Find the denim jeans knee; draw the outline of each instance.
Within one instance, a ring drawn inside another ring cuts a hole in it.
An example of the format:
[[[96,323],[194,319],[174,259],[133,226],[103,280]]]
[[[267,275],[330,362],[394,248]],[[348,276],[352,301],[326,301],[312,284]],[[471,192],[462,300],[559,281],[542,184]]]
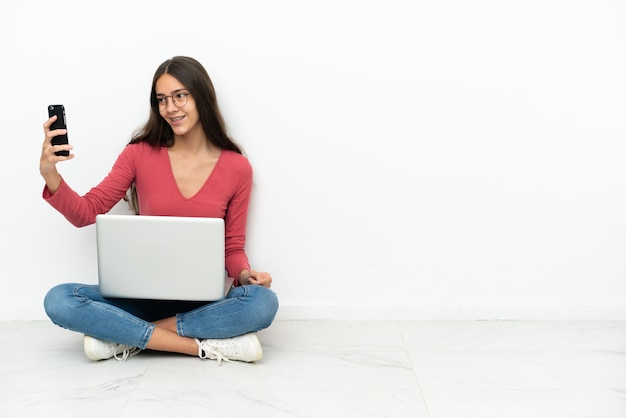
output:
[[[73,283],[66,283],[57,285],[50,289],[44,297],[44,310],[53,323],[65,328],[69,328],[69,323],[71,320],[73,309],[73,303],[67,303],[73,299],[74,289],[80,285]]]
[[[277,296],[272,290],[261,286],[247,286],[248,293],[248,297],[253,301],[248,312],[254,320],[254,327],[257,331],[269,327],[274,320],[279,307],[279,304]]]
[[[67,329],[95,337],[107,341],[134,346],[144,349],[152,333],[155,326],[115,306],[101,296],[97,285],[87,285],[75,283],[67,283],[55,286],[47,293],[44,299],[44,309],[53,323]]]

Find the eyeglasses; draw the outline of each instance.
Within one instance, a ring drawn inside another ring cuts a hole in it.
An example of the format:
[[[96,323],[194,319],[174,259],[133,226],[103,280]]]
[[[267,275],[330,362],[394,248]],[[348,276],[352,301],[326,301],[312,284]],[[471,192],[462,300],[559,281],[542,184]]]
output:
[[[170,96],[160,95],[156,96],[156,100],[160,111],[166,110],[167,106],[167,98],[171,98],[174,105],[179,108],[185,106],[188,102],[188,97],[192,94],[187,92],[176,92]]]

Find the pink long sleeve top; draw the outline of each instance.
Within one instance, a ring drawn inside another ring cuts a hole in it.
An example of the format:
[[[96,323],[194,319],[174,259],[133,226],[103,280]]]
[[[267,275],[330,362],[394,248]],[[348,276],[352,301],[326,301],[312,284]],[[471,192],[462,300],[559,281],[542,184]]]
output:
[[[127,145],[117,159],[111,171],[102,182],[82,196],[72,190],[63,179],[58,189],[52,196],[48,187],[44,187],[43,198],[68,219],[74,226],[81,227],[95,223],[95,216],[107,212],[124,197],[133,181],[137,187],[140,215],[201,217],[222,218],[225,222],[225,264],[228,275],[237,279],[242,269],[251,269],[245,251],[245,238],[247,215],[252,184],[252,167],[244,156],[233,151],[223,150],[212,172],[200,190],[192,197],[186,198],[182,195],[176,183],[171,167],[167,147],[154,148],[145,143]]]

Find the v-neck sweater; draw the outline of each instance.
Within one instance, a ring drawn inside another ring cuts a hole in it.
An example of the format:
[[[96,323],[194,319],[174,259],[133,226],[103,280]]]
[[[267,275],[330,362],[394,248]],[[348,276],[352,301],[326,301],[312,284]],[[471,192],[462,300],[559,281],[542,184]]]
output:
[[[241,270],[250,268],[245,251],[245,235],[248,209],[252,184],[252,168],[248,160],[243,155],[227,150],[222,150],[219,159],[206,181],[196,194],[188,198],[183,196],[175,180],[170,161],[167,147],[152,147],[147,143],[129,144],[119,155],[109,174],[96,186],[83,196],[72,190],[63,178],[57,191],[53,195],[48,188],[44,187],[43,198],[78,228],[95,223],[96,215],[106,213],[125,196],[131,184],[135,182],[139,203],[140,215],[201,217],[222,218],[225,222],[225,261],[226,269],[230,277],[237,278]]]

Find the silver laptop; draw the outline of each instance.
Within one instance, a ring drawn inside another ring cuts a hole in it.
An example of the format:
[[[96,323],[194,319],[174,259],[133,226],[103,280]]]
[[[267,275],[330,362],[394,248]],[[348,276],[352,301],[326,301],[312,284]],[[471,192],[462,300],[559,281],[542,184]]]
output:
[[[100,291],[104,297],[187,301],[213,301],[223,299],[232,286],[233,279],[227,277],[225,269],[225,235],[223,219],[187,217],[118,215],[97,215],[96,221],[98,271]]]

